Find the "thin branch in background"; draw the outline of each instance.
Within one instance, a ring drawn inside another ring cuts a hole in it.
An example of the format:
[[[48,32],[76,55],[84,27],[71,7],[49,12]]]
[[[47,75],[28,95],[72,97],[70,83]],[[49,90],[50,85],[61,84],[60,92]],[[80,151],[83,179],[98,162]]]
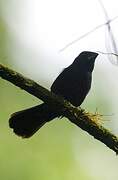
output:
[[[113,52],[112,51],[111,47],[110,49],[110,44],[108,41],[106,44],[106,48],[108,52],[112,52],[114,54],[118,54],[117,44],[116,43],[113,32],[112,33],[111,23],[110,25],[111,21],[112,20],[110,20],[107,12],[104,5],[103,4],[101,0],[98,0],[103,11],[105,16],[106,21],[107,21],[106,25],[108,32],[108,34],[112,44]],[[118,66],[118,56],[116,56],[117,62],[116,60]],[[108,57],[110,57],[109,55]],[[113,58],[112,59],[113,61]]]
[[[78,38],[74,40],[66,45],[61,49],[60,50],[61,53],[63,51],[72,45],[76,43],[82,39],[86,37],[97,30],[106,25],[109,24],[118,18],[118,16],[115,17],[109,20],[104,23],[97,26],[91,30],[84,34]]]
[[[117,54],[118,52],[117,47],[113,33],[111,27],[111,22],[117,19],[118,17],[118,16],[117,16],[112,19],[110,19],[106,10],[101,0],[98,0],[100,4],[100,6],[101,6],[105,16],[106,22],[107,23],[104,23],[100,25],[99,25],[86,33],[78,38],[67,44],[66,46],[61,49],[60,48],[60,52],[64,51],[66,49],[70,46],[74,44],[84,38],[97,30],[102,27],[106,25],[107,27],[108,33],[112,43],[113,51],[113,53],[111,49],[110,50],[110,45],[109,47],[107,42],[106,46],[106,50],[107,48],[109,53],[109,49],[111,53]],[[117,58],[117,66],[118,64],[118,56]],[[108,45],[108,49],[107,47]]]
[[[65,50],[66,49],[70,46],[74,44],[84,38],[92,33],[103,26],[107,24],[105,23],[100,25],[99,25],[91,30],[84,34],[78,38],[69,43],[64,47],[61,49],[60,48],[60,52]]]
[[[54,108],[54,111],[57,110],[62,113],[62,116],[64,116],[70,120],[73,123],[79,127],[83,130],[87,132],[92,136],[98,140],[103,143],[108,147],[118,154],[118,137],[111,132],[107,129],[105,128],[96,121],[96,119],[98,116],[99,115],[89,113],[79,107],[80,108],[77,108],[73,106],[68,102],[62,98],[49,91],[32,80],[27,78],[15,71],[6,67],[1,64],[0,65],[0,77],[1,77],[6,80],[23,89],[27,92],[42,100]]]
[[[114,53],[103,52],[101,51],[95,51],[98,53],[106,55],[112,55],[118,57],[118,54]]]

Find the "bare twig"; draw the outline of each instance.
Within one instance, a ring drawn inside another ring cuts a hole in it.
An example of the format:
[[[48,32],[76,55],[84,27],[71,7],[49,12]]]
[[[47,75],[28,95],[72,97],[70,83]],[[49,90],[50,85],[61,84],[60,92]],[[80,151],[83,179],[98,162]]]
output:
[[[0,64],[0,76],[4,79],[23,89],[29,93],[44,101],[46,103],[50,105],[55,109],[57,110],[58,109],[60,113],[61,111],[62,116],[64,116],[68,118],[71,122],[75,124],[79,127],[87,132],[95,138],[103,143],[108,147],[118,154],[118,137],[116,136],[108,130],[106,129],[102,126],[96,121],[94,121],[95,117],[96,116],[89,113],[86,113],[86,111],[80,108],[77,109],[68,102],[62,98],[61,98],[49,91],[32,80],[27,78],[20,74]]]
[[[106,21],[107,21],[106,25],[108,32],[109,37],[111,41],[113,50],[113,53],[116,54],[118,53],[117,45],[115,40],[114,35],[112,31],[111,24],[110,25],[111,21],[108,15],[107,10],[106,10],[104,5],[101,0],[98,0],[102,9],[105,16]],[[108,52],[112,52],[112,49],[111,51],[109,43],[106,43],[106,47],[108,50]],[[118,57],[116,57],[117,59],[117,66],[118,64]]]
[[[72,41],[66,45],[61,49],[60,50],[61,53],[63,51],[72,45],[76,43],[87,36],[94,32],[100,28],[108,24],[110,24],[110,23],[118,18],[118,16],[117,16],[112,19],[110,19],[104,23],[97,26],[91,30],[79,37]]]

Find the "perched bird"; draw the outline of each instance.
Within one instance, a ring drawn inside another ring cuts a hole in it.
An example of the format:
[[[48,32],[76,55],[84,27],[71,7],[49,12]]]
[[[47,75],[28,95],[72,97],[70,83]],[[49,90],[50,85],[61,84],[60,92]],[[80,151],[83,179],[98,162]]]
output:
[[[76,58],[72,64],[63,70],[53,83],[51,87],[51,91],[56,94],[63,97],[76,107],[81,105],[89,91],[91,87],[92,76],[92,72],[94,68],[94,66],[95,60],[98,55],[98,54],[94,52],[84,51]],[[45,103],[41,103],[43,104],[33,107],[17,112],[11,115],[11,116],[9,120],[9,125],[13,130],[16,134],[24,138],[26,138],[30,137],[47,122],[48,122],[57,117],[61,116],[61,115],[54,111],[50,106]]]

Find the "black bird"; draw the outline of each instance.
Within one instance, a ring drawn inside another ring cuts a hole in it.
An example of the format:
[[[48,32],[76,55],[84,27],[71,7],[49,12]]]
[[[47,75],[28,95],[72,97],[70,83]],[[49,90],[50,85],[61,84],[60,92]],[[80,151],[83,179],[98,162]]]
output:
[[[81,105],[89,91],[91,87],[92,76],[92,72],[94,68],[94,64],[95,60],[98,55],[98,54],[94,52],[84,51],[77,57],[71,65],[64,69],[56,79],[52,85],[51,87],[51,91],[56,94],[63,97],[76,107]],[[13,128],[13,131],[18,135],[24,138],[26,138],[30,137],[47,122],[48,122],[57,117],[62,116],[56,112],[48,105],[44,103],[41,103],[43,104],[33,107],[17,112],[11,115],[11,116],[9,120],[9,124],[10,128]]]

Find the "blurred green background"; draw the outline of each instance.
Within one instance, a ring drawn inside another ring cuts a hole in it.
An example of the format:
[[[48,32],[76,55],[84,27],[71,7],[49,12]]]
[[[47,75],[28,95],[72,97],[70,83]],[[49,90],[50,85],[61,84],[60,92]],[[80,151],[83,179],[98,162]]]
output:
[[[8,120],[11,113],[41,103],[39,100],[8,82],[0,78],[0,179],[7,180],[40,180],[79,180],[77,179],[86,180],[118,180],[118,159],[114,152],[109,149],[103,144],[96,140],[85,132],[71,123],[66,119],[56,119],[42,127],[38,133],[29,139],[22,139],[13,134],[8,125]],[[70,34],[67,35],[60,24],[60,29],[54,29],[54,33],[52,29],[56,27],[53,19],[50,30],[50,13],[49,16],[44,17],[47,11],[42,4],[42,0],[38,5],[38,1],[17,1],[13,0],[9,1],[0,0],[0,62],[5,65],[18,71],[40,83],[42,85],[49,88],[55,78],[65,66],[71,63],[76,56],[83,50],[94,50],[103,46],[102,41],[98,40],[103,36],[100,34],[95,43],[96,34],[77,45],[72,48],[61,53],[58,52],[65,44],[70,36],[74,38],[73,32],[74,28],[78,32],[80,28],[75,26],[70,30]],[[117,96],[118,88],[117,78],[118,76],[118,68],[112,65],[106,57],[101,55],[97,60],[93,76],[93,82],[91,91],[82,105],[82,107],[91,112],[95,112],[96,110],[103,115],[103,120],[102,124],[113,131],[114,133],[118,134],[118,125],[117,121],[118,117],[118,94]],[[57,5],[51,0],[49,10],[51,11],[52,5]],[[44,8],[40,15],[38,9]],[[47,24],[47,28],[43,28],[43,24]],[[38,30],[37,34],[35,34],[36,26]],[[64,5],[62,1],[60,5]],[[30,18],[33,16],[32,21]],[[53,13],[56,13],[56,9]],[[72,36],[70,35],[72,30]]]

